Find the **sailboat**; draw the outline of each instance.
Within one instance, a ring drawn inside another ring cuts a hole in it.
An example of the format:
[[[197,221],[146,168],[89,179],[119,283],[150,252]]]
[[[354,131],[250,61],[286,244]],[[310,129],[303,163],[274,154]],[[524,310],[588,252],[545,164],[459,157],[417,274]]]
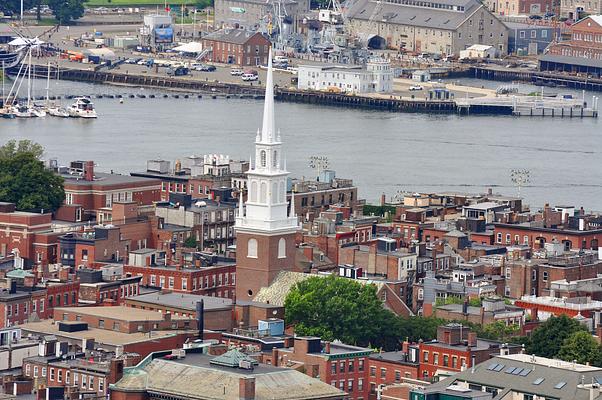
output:
[[[9,119],[16,118],[16,116],[9,107],[6,101],[5,90],[5,78],[6,62],[3,58],[2,61],[2,75],[2,103],[3,107],[0,110],[0,117],[2,118]]]
[[[69,118],[69,114],[66,109],[55,103],[50,101],[49,95],[50,79],[50,61],[47,68],[47,74],[46,97],[46,103],[45,108],[47,112],[50,116],[65,118]]]

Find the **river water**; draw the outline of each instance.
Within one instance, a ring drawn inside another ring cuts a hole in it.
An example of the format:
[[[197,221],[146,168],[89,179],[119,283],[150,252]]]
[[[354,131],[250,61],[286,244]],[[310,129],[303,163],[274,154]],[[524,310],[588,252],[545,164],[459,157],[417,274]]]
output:
[[[389,197],[402,190],[484,192],[489,187],[508,196],[518,194],[510,179],[510,169],[529,169],[532,181],[521,191],[527,203],[536,206],[564,203],[602,211],[602,123],[595,119],[519,118],[504,116],[472,116],[409,114],[284,103],[276,103],[277,128],[281,129],[288,169],[297,177],[314,175],[306,160],[313,155],[326,155],[339,177],[353,178],[363,198],[375,203],[383,191]],[[261,124],[262,102],[256,100],[196,98],[128,99],[121,105],[117,99],[94,99],[100,117],[96,120],[43,118],[33,119],[0,120],[0,140],[29,138],[44,145],[48,157],[57,157],[62,166],[75,159],[93,159],[101,170],[125,173],[144,170],[146,159],[159,158],[173,160],[194,154],[223,153],[235,158],[249,159],[256,131]],[[93,94],[162,93],[157,90],[104,86],[67,82],[51,83],[52,94]],[[40,93],[46,82],[36,82],[35,91]],[[495,87],[499,83],[478,81],[486,87]],[[539,88],[524,88],[526,92]]]

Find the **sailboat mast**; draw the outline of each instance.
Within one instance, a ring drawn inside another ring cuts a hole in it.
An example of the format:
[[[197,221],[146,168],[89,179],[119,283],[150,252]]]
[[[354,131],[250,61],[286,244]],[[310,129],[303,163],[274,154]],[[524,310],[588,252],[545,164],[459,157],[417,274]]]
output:
[[[50,61],[48,61],[47,72],[47,76],[46,95],[46,106],[50,105],[49,104],[49,91],[50,73]]]
[[[31,105],[31,48],[29,49],[28,60],[28,100],[27,104],[29,108]]]

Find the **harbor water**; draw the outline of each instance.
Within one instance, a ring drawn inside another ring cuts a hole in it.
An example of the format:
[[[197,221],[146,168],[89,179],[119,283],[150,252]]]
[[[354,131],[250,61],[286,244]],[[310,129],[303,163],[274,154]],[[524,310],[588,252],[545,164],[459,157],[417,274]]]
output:
[[[383,192],[389,197],[399,191],[437,191],[484,192],[490,187],[503,194],[516,195],[517,189],[510,180],[511,169],[528,169],[531,173],[531,182],[521,189],[527,203],[536,206],[565,203],[584,207],[589,210],[602,210],[602,124],[598,119],[518,118],[507,116],[470,116],[393,113],[300,104],[276,103],[277,127],[281,130],[288,167],[294,177],[313,177],[317,173],[308,167],[308,158],[313,155],[326,155],[338,176],[353,178],[360,191],[360,196],[375,203]],[[261,124],[262,101],[258,100],[216,98],[205,94],[201,100],[192,94],[189,99],[164,98],[160,90],[104,86],[67,82],[50,82],[51,95],[103,94],[124,95],[123,105],[115,98],[93,99],[99,115],[98,120],[43,118],[0,120],[0,140],[31,139],[44,145],[47,157],[58,158],[62,166],[75,159],[95,160],[99,170],[126,173],[145,169],[147,159],[163,159],[174,160],[194,154],[223,153],[235,158],[249,159],[256,131]],[[46,82],[38,79],[34,87],[37,96],[43,95]],[[156,98],[129,98],[131,94],[154,94]],[[62,99],[63,106],[70,105],[70,100]],[[545,89],[558,92],[562,89]]]

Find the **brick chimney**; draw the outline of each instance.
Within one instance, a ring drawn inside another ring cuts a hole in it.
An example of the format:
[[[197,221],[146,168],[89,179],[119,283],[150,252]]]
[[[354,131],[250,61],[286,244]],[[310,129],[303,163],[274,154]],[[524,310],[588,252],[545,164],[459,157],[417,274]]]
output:
[[[239,400],[255,400],[255,377],[240,377],[239,380]]]
[[[402,352],[406,354],[409,354],[409,342],[408,337],[406,337],[402,344]]]
[[[84,165],[84,179],[87,181],[93,181],[94,179],[94,162],[92,161],[86,161]]]
[[[66,282],[69,280],[69,276],[70,268],[68,267],[64,267],[59,270],[59,280],[62,282]]]
[[[476,347],[477,343],[477,334],[474,332],[469,332],[468,335],[468,346],[472,347]]]
[[[331,343],[328,341],[326,341],[325,344],[324,351],[326,354],[330,354],[331,350]]]
[[[303,246],[302,251],[303,249],[303,254],[307,257],[309,261],[312,261],[313,259],[313,254],[314,250],[313,246]]]
[[[385,193],[382,193],[381,196],[380,201],[380,205],[383,206],[386,204],[386,197]]]

